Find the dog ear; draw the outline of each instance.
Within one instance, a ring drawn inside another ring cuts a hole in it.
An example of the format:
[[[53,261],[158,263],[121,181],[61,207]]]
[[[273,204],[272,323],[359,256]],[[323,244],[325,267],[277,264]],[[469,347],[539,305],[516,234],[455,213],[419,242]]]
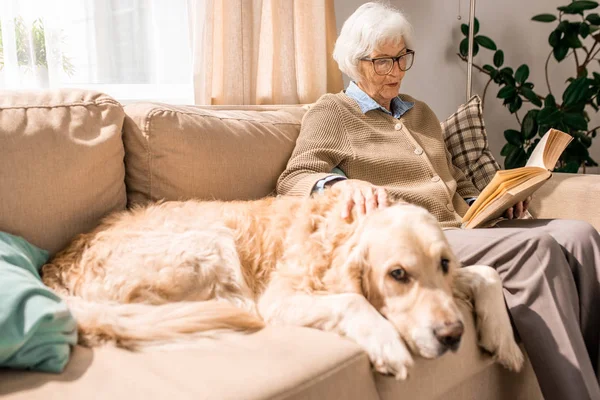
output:
[[[368,247],[366,246],[357,245],[350,254],[347,261],[342,270],[346,273],[348,277],[351,277],[355,290],[360,293],[378,310],[383,306],[383,299],[379,288],[375,286],[374,287],[372,266],[368,262]]]
[[[356,241],[352,241],[352,243],[348,243],[343,247],[347,247],[339,252],[335,258],[333,268],[337,271],[336,276],[336,286],[341,287],[342,290],[358,293],[364,293],[362,282],[365,271],[368,267],[367,259],[368,251],[367,246],[362,245]]]

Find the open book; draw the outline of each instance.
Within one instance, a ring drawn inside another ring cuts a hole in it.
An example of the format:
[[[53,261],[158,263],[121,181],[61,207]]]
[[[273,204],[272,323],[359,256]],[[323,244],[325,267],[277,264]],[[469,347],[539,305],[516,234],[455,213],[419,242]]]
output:
[[[525,167],[508,170],[497,171],[491,182],[487,185],[477,199],[470,207],[462,220],[464,228],[470,229],[484,226],[491,221],[503,215],[506,210],[520,201],[524,200],[533,193],[552,176],[551,170],[553,170],[561,154],[574,137],[558,130],[550,129],[542,138],[532,153]]]

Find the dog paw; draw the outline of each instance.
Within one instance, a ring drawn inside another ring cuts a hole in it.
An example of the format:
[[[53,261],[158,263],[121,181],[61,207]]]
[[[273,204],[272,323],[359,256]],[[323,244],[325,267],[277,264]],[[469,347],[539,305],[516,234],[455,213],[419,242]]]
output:
[[[498,362],[509,369],[515,371],[519,371],[524,363],[524,357],[515,340],[510,319],[504,300],[501,278],[495,270],[486,266],[477,265],[463,268],[462,274],[463,284],[469,287],[473,297],[474,309],[476,316],[476,323],[480,347],[491,353]]]
[[[363,343],[359,343],[367,352],[375,370],[380,373],[393,376],[398,380],[405,380],[408,376],[408,370],[413,364],[413,359],[406,345],[401,340],[396,330],[392,326],[387,329],[378,330],[375,326],[373,334],[366,337]]]
[[[508,326],[486,322],[479,320],[478,324],[480,328],[479,333],[479,346],[491,353],[495,360],[508,369],[517,372],[521,370],[524,362],[524,356],[520,348],[516,342],[509,321]]]
[[[520,348],[513,339],[511,342],[503,346],[501,346],[495,356],[495,359],[501,364],[511,371],[518,372],[522,369],[524,362],[524,356]]]

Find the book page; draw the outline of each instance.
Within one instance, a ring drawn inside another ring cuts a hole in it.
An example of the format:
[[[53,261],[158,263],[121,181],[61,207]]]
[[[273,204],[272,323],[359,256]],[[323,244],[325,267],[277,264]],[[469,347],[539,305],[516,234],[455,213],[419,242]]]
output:
[[[477,199],[469,208],[462,220],[463,226],[468,228],[481,225],[487,221],[500,216],[510,207],[528,197],[552,175],[551,170],[553,170],[561,154],[574,137],[555,129],[550,129],[542,138],[532,153],[525,167],[506,170],[497,171],[492,180],[484,189]]]
[[[520,201],[522,201],[532,194],[550,178],[552,174],[546,170],[546,173],[535,177],[517,186],[507,190],[493,201],[474,218],[463,224],[464,228],[469,229],[476,228],[484,224],[488,221],[502,216],[507,209]]]
[[[499,197],[503,196],[507,192],[514,188],[524,184],[524,183],[538,175],[542,174],[547,171],[536,168],[532,170],[523,171],[523,174],[515,176],[507,181],[501,183],[496,190],[493,195],[489,196],[473,214],[469,219],[475,219],[480,214],[485,211],[488,206]]]
[[[532,153],[525,166],[534,166],[546,169],[547,170],[553,170],[560,156],[564,150],[573,139],[573,137],[561,131],[554,129],[550,129],[542,138]]]
[[[511,180],[518,176],[527,176],[529,177],[545,170],[538,167],[528,167],[524,167],[508,170],[498,170],[492,180],[484,189],[477,199],[469,208],[463,219],[464,222],[470,219],[481,209],[482,209],[500,193],[498,191],[501,184]]]

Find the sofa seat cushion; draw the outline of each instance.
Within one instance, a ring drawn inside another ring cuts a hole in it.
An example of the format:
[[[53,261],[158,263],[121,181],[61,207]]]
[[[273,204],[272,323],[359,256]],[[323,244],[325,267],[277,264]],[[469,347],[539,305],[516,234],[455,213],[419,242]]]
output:
[[[196,106],[176,106],[154,103],[138,103],[125,106],[127,116],[124,128],[127,172],[126,181],[129,204],[141,204],[162,199],[171,200],[183,200],[192,198],[226,200],[244,200],[260,198],[274,193],[277,180],[285,168],[295,145],[304,109],[299,106],[247,107],[243,110],[212,108],[204,108]]]
[[[110,347],[91,349],[76,347],[71,360],[63,374],[59,376],[28,372],[0,371],[0,395],[5,400],[47,400],[50,396],[63,400],[88,398],[123,399],[139,398],[148,399],[281,399],[338,400],[435,399],[462,400],[462,397],[443,397],[449,393],[458,393],[462,396],[471,387],[479,397],[471,398],[501,399],[506,398],[537,400],[542,398],[529,363],[520,374],[509,372],[495,363],[476,346],[473,320],[470,311],[463,307],[466,322],[465,336],[457,354],[447,354],[436,360],[417,359],[408,380],[403,382],[372,372],[367,356],[355,343],[334,334],[306,328],[284,327],[270,327],[250,335],[231,334],[217,339],[203,339],[192,349],[135,353]]]
[[[0,92],[0,182],[1,186],[0,205],[0,230],[23,237],[34,245],[49,251],[51,255],[65,246],[76,234],[88,231],[95,227],[101,218],[112,211],[124,209],[126,202],[125,185],[124,150],[121,138],[124,113],[120,104],[108,96],[101,93],[72,89],[64,90]]]
[[[201,339],[194,348],[135,353],[111,347],[90,349],[77,346],[64,373],[60,376],[29,372],[0,371],[0,396],[3,400],[94,399],[217,399],[221,400],[284,399],[333,399],[360,400],[377,399],[377,394],[367,356],[352,342],[333,334],[306,328],[282,327],[270,327],[251,335],[230,334],[219,339]]]

